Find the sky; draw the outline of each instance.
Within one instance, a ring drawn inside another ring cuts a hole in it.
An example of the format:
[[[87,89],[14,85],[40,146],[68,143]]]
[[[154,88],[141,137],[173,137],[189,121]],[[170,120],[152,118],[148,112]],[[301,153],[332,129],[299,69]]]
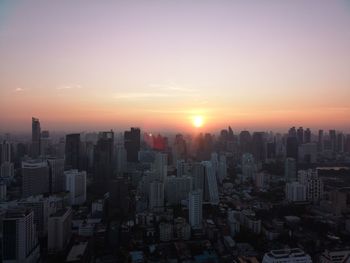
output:
[[[231,125],[234,130],[284,130],[292,126],[299,126],[350,131],[350,1],[322,0],[296,1],[279,1],[184,0],[114,1],[32,1],[0,0],[0,131],[31,131],[31,116],[39,118],[44,129],[72,131],[118,129],[136,126],[146,130],[196,130],[191,120],[196,116],[202,116],[204,120],[203,130],[213,131]]]

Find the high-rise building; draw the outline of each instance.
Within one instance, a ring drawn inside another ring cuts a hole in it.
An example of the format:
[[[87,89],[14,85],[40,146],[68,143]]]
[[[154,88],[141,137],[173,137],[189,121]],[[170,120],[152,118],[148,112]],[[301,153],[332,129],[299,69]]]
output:
[[[196,190],[189,193],[189,222],[192,228],[197,229],[202,228],[202,190]]]
[[[254,132],[252,138],[252,143],[253,151],[252,151],[256,161],[259,162],[265,162],[266,156],[266,147],[265,132]]]
[[[149,208],[154,211],[159,211],[163,210],[164,204],[164,183],[159,181],[154,181],[150,183],[149,200]]]
[[[293,158],[286,158],[285,163],[285,180],[286,182],[290,182],[297,181],[297,167],[296,160]]]
[[[247,153],[251,153],[252,151],[251,149],[252,139],[250,134],[249,131],[241,131],[241,132],[239,136],[239,141],[241,152],[241,154]]]
[[[311,143],[311,130],[308,128],[307,128],[304,133],[304,143]]]
[[[336,147],[336,151],[339,153],[345,152],[344,151],[344,137],[343,133],[339,132],[337,135]]]
[[[165,222],[161,222],[159,225],[159,238],[161,242],[168,242],[172,240],[173,236],[173,225],[169,223]]]
[[[243,154],[242,159],[242,175],[246,178],[252,180],[254,180],[256,175],[257,169],[257,168],[253,155],[249,153],[245,153],[247,154]]]
[[[199,162],[195,162],[192,167],[193,186],[193,189],[196,190],[200,190],[204,191],[205,175],[205,168],[203,164]]]
[[[32,136],[31,153],[31,157],[33,158],[37,158],[40,154],[41,145],[40,147],[41,136],[41,130],[40,123],[39,119],[33,117],[32,120]]]
[[[48,220],[48,254],[52,254],[64,251],[67,247],[71,238],[72,230],[71,232],[72,214],[72,209],[68,207],[60,210],[50,216]]]
[[[217,205],[219,202],[218,183],[215,175],[215,170],[211,162],[209,161],[203,161],[202,164],[204,165],[205,169],[205,182],[204,193],[205,200],[212,204]]]
[[[37,195],[49,192],[50,188],[49,187],[49,167],[47,161],[34,160],[22,161],[22,197],[24,198],[28,197],[32,195]]]
[[[296,137],[288,137],[286,143],[286,157],[295,158],[293,159],[298,160],[298,141]]]
[[[99,137],[97,143],[94,148],[94,181],[104,182],[113,179],[114,157],[114,134],[111,130],[110,132],[100,132]]]
[[[299,145],[303,144],[304,142],[304,131],[303,127],[299,127],[297,130],[297,140]]]
[[[11,162],[11,145],[8,141],[4,140],[0,145],[0,166],[3,163],[7,162]]]
[[[125,171],[126,173],[127,167],[127,153],[125,149],[123,144],[118,144],[116,147],[116,166],[117,174],[119,175],[123,175]]]
[[[312,261],[311,257],[302,250],[299,248],[291,248],[293,249],[272,250],[269,252],[265,253],[265,254],[263,258],[262,263],[282,263],[280,262],[287,263],[294,263],[296,262],[301,263],[312,263]]]
[[[174,143],[173,146],[173,159],[174,163],[177,163],[178,160],[186,160],[187,156],[187,147],[186,142],[182,134],[177,134],[175,137]]]
[[[324,132],[323,130],[319,130],[318,135],[318,150],[319,152],[323,152],[324,148]]]
[[[34,221],[34,212],[27,208],[23,208],[15,207],[17,208],[12,208],[7,211],[3,219],[2,226],[2,231],[3,235],[2,242],[2,262],[6,263],[21,262],[38,262],[40,255],[40,249],[37,237],[36,232]]]
[[[308,200],[314,202],[316,202],[320,200],[323,196],[323,183],[321,179],[319,178],[317,169],[310,169],[306,170],[299,170],[298,173],[298,182],[306,186],[307,201]]]
[[[65,146],[65,165],[67,169],[76,169],[80,170],[81,168],[81,145],[80,134],[78,133],[76,134],[70,134],[66,135]]]
[[[307,143],[300,145],[298,149],[298,154],[299,162],[304,163],[316,163],[317,159],[317,144],[315,143]]]
[[[192,188],[192,178],[188,176],[177,177],[175,176],[171,176],[166,179],[165,184],[165,191],[166,201],[170,204],[175,205],[180,204],[181,200],[186,200],[188,197],[188,195]]]
[[[336,131],[334,130],[329,130],[329,136],[331,147],[331,149],[334,153],[336,150],[337,142],[336,135]]]
[[[79,171],[75,169],[76,170],[69,170],[64,172],[65,180],[65,191],[69,191],[69,195],[70,205],[82,205],[86,200],[86,172],[84,171]]]
[[[350,153],[350,134],[347,134],[346,136],[345,143],[345,147],[344,145],[345,151],[345,152]]]
[[[49,181],[50,193],[60,192],[63,191],[64,187],[64,159],[50,157],[46,160],[48,161],[49,171],[50,172]]]
[[[155,158],[155,160],[153,164],[152,169],[156,174],[157,175],[159,180],[163,182],[164,182],[167,176],[167,173],[168,155],[164,153],[156,153]]]
[[[140,129],[138,128],[131,128],[130,131],[125,131],[124,134],[124,144],[127,154],[127,162],[138,162],[138,153],[140,150]]]
[[[290,182],[286,184],[285,195],[286,193],[286,200],[290,202],[296,202],[305,201],[307,200],[306,195],[306,186],[298,182]]]
[[[297,137],[297,131],[295,127],[291,127],[288,132],[288,137]]]
[[[0,176],[2,180],[4,180],[9,183],[10,182],[13,180],[14,176],[14,167],[13,163],[7,162],[3,163],[2,163],[0,167]]]

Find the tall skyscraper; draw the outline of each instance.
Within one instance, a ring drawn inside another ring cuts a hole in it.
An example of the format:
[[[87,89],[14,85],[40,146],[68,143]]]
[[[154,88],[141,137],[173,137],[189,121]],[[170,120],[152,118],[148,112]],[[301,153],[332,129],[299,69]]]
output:
[[[297,130],[297,140],[299,145],[303,144],[304,142],[304,131],[303,127],[299,127]]]
[[[200,190],[204,191],[205,175],[205,168],[203,164],[199,162],[195,162],[192,167],[193,186],[193,189],[196,190]]]
[[[34,222],[34,212],[27,208],[12,208],[7,211],[3,219],[2,228],[3,233],[2,254],[2,258],[4,263],[21,262],[38,262],[40,255],[40,249],[38,241],[36,234],[36,230]]]
[[[297,167],[296,160],[293,158],[286,158],[285,163],[285,178],[286,182],[292,182],[297,180]]]
[[[265,162],[266,156],[266,149],[265,132],[254,132],[252,138],[252,145],[253,149],[252,151],[256,161],[259,162]]]
[[[41,145],[40,147],[41,135],[41,130],[40,123],[39,119],[33,117],[32,120],[32,139],[31,150],[31,154],[32,158],[36,158],[40,155],[40,151]]]
[[[138,162],[138,153],[140,149],[140,129],[138,128],[131,128],[130,131],[125,131],[124,134],[124,144],[127,154],[127,162]]]
[[[94,148],[94,180],[102,182],[107,181],[113,178],[114,158],[114,134],[111,130],[111,132],[100,132],[99,137],[97,143]]]
[[[0,166],[3,163],[7,162],[11,162],[11,145],[8,141],[4,140],[0,145]]]
[[[159,211],[163,210],[164,206],[164,183],[159,181],[154,181],[150,183],[149,202],[149,207],[150,209],[155,211]]]
[[[209,161],[204,161],[202,162],[205,168],[205,185],[204,192],[205,200],[212,204],[216,205],[220,202],[219,201],[218,184],[216,179],[215,170],[211,162]]]
[[[319,152],[323,152],[324,146],[324,131],[320,129],[318,133],[318,150]]]
[[[66,134],[65,149],[65,163],[66,169],[76,169],[80,170],[81,168],[80,164],[81,158],[80,153],[81,155],[81,147],[80,134],[68,134],[67,136]]]
[[[241,154],[247,153],[251,153],[251,145],[252,141],[251,136],[249,132],[250,131],[241,131],[240,135],[239,136],[239,141],[241,152]]]
[[[120,144],[116,146],[116,166],[117,174],[119,175],[123,175],[127,170],[127,153],[125,149],[123,144]]]
[[[329,130],[329,135],[331,147],[331,149],[334,153],[336,150],[337,143],[336,140],[337,142],[336,137],[336,131],[334,130]]]
[[[50,192],[49,191],[49,169],[48,165],[46,161],[32,160],[22,161],[22,195],[24,198],[28,197],[32,195],[36,195]]]
[[[293,159],[298,160],[298,142],[296,137],[290,137],[290,135],[287,139],[286,144],[286,157],[295,158]]]
[[[304,133],[304,143],[311,143],[311,130],[308,128],[307,128]]]
[[[50,157],[47,159],[48,163],[50,176],[49,177],[49,187],[50,193],[60,192],[63,191],[64,187],[64,159]]]
[[[189,193],[189,222],[192,228],[194,229],[198,229],[202,228],[202,190],[196,190]]]

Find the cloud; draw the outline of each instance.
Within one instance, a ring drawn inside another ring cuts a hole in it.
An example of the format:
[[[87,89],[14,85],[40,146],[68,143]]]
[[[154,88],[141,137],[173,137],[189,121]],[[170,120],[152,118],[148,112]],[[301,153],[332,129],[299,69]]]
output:
[[[169,97],[172,95],[164,93],[145,92],[133,92],[131,93],[127,93],[119,94],[115,95],[115,98],[120,99],[141,99],[154,98]]]
[[[180,92],[191,93],[196,92],[199,90],[192,88],[191,88],[181,85],[179,85],[175,83],[160,84],[154,83],[152,83],[148,85],[150,88],[154,88],[166,91],[171,91]]]
[[[23,92],[25,90],[22,88],[17,88],[13,91],[18,92]]]
[[[77,89],[81,89],[82,87],[81,85],[77,84],[71,84],[67,85],[63,85],[56,88],[58,90],[66,90]]]

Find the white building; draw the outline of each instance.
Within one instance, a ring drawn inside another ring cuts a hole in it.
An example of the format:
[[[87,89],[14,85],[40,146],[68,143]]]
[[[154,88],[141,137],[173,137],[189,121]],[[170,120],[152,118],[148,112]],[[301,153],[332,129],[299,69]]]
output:
[[[37,237],[36,232],[34,221],[34,213],[32,210],[25,208],[14,208],[7,211],[3,219],[2,226],[3,237],[2,238],[2,262],[6,263],[23,262],[33,263],[38,261],[40,257],[40,249]]]
[[[189,222],[192,228],[196,229],[201,228],[202,228],[202,190],[196,190],[189,193]]]
[[[86,202],[86,172],[84,171],[79,172],[78,170],[74,169],[73,170],[69,170],[64,172],[65,178],[65,190],[70,192],[70,205],[80,205]]]
[[[306,193],[306,186],[298,182],[291,182],[286,184],[285,195],[286,193],[286,200],[288,200],[290,202],[296,202],[305,201],[307,200]]]
[[[273,250],[265,254],[263,258],[262,263],[312,263],[311,257],[302,250],[298,248],[293,248],[291,249]]]
[[[54,253],[62,251],[66,248],[69,243],[71,236],[72,232],[71,228],[72,222],[72,212],[71,208],[64,208],[51,215],[48,222],[48,253]]]
[[[154,210],[162,210],[164,206],[164,183],[159,181],[154,181],[150,183],[149,202],[149,209]]]

